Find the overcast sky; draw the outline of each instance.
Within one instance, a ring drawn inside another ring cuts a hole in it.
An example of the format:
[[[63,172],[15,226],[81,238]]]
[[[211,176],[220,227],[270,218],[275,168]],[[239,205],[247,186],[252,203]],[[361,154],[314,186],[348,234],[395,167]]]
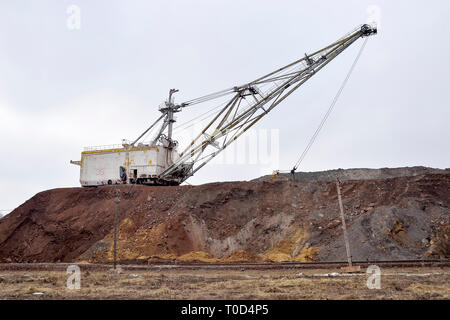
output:
[[[247,82],[333,42],[374,15],[379,19],[379,35],[370,38],[359,62],[332,114],[299,170],[312,171],[339,168],[374,168],[422,165],[440,168],[450,167],[449,48],[448,21],[450,6],[449,1],[273,1],[262,0],[246,1],[133,1],[51,0],[31,1],[5,0],[0,3],[0,138],[2,143],[0,185],[0,209],[13,209],[38,192],[51,188],[79,186],[79,167],[68,164],[70,160],[79,160],[83,146],[120,144],[122,138],[135,139],[159,114],[156,107],[166,98],[170,88],[180,89],[175,98],[180,102]],[[363,43],[359,40],[258,124],[252,134],[259,138],[272,135],[276,143],[277,161],[239,164],[209,164],[188,181],[194,184],[228,180],[248,180],[278,169],[291,169],[325,113]],[[80,28],[73,29],[71,4],[80,9]],[[184,110],[180,121],[212,106],[205,109]]]

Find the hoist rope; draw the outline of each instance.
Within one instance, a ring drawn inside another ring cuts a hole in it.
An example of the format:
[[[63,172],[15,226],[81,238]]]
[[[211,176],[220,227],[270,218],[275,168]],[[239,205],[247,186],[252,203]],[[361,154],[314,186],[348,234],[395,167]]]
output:
[[[299,159],[296,163],[293,169],[295,171],[303,161],[306,155],[312,146],[318,135],[332,111],[335,106],[349,79],[366,45],[368,38],[366,38],[363,43],[358,54],[355,59],[347,75],[338,91],[326,113],[310,140],[308,144],[302,153]]]

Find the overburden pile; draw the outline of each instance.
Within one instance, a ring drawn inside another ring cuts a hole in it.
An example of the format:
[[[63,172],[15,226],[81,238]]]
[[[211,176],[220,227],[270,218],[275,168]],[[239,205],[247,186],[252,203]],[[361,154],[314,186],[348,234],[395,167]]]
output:
[[[123,185],[93,188],[69,188],[48,190],[37,194],[12,212],[0,220],[0,262],[110,262],[113,257],[113,227],[116,189],[120,188],[118,239],[118,260],[144,263],[161,262],[190,262],[305,261],[345,261],[346,257],[337,198],[336,185],[330,172],[327,174],[305,174],[298,180],[274,177],[266,177],[255,181],[214,183],[197,186],[157,187]],[[342,194],[353,259],[361,261],[443,258],[450,258],[450,172],[446,170],[408,168],[390,169],[389,175],[356,169],[358,174],[347,173],[341,184]]]

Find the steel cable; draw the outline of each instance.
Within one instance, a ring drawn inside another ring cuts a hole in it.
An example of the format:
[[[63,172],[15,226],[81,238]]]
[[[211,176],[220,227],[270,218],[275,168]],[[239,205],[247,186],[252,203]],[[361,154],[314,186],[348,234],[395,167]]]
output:
[[[302,162],[315,141],[318,135],[335,106],[353,71],[366,45],[368,38],[366,38],[362,45],[362,46],[346,77],[343,82],[326,113],[310,140],[308,144],[302,153],[299,159],[296,163],[293,169],[295,172],[299,166]]]

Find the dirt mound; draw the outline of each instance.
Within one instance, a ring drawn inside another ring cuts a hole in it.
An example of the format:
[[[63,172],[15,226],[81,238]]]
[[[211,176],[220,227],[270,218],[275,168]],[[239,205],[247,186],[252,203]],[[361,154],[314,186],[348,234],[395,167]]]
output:
[[[38,194],[0,220],[0,262],[70,262],[74,261],[103,262],[112,260],[112,235],[116,188],[120,189],[118,240],[118,258],[122,260],[227,262],[240,261],[345,261],[345,256],[335,183],[331,181],[276,181],[262,181],[217,183],[195,186],[161,187],[129,186],[116,186],[96,188],[73,188],[49,190]],[[423,257],[449,257],[450,203],[450,173],[427,173],[420,175],[368,180],[350,180],[342,182],[342,193],[353,257],[357,260],[404,259]]]
[[[183,255],[177,258],[177,260],[181,261],[190,262],[218,262],[219,260],[212,257],[209,253],[201,251],[194,251],[196,252],[191,252]]]
[[[228,257],[224,259],[224,261],[229,262],[254,262],[258,260],[258,257],[255,255],[243,250],[237,250],[239,251],[235,251],[228,256]]]

